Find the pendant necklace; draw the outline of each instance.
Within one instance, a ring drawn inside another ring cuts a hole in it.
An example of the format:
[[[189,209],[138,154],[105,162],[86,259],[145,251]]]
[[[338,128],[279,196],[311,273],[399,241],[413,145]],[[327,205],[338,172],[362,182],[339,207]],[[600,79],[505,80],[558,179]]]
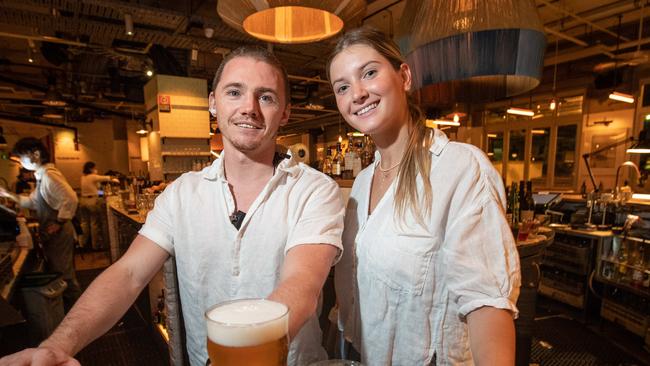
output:
[[[390,172],[401,164],[401,159],[399,162],[391,167],[384,169],[381,165],[381,161],[377,166],[381,173],[382,180],[387,180],[390,174]]]

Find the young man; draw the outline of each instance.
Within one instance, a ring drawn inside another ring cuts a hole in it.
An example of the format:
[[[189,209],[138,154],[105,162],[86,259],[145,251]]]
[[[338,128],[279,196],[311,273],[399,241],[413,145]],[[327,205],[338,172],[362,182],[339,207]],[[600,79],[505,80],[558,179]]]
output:
[[[60,171],[50,161],[49,151],[39,139],[31,137],[21,138],[15,145],[12,154],[18,156],[23,168],[29,171],[33,171],[37,182],[35,190],[28,196],[12,194],[0,186],[0,196],[7,197],[15,201],[23,208],[28,208],[36,211],[39,223],[40,236],[46,261],[46,267],[48,271],[61,273],[68,286],[63,295],[66,308],[70,308],[79,297],[81,293],[74,271],[74,228],[71,221],[76,212],[78,200],[76,194]]]
[[[289,332],[292,341],[288,365],[306,365],[327,356],[321,346],[316,310],[319,294],[330,268],[340,254],[344,207],[337,184],[322,174],[276,151],[275,140],[278,128],[287,122],[290,108],[287,75],[279,61],[265,49],[245,47],[235,50],[226,57],[216,73],[209,104],[211,113],[216,114],[224,139],[224,150],[220,159],[202,171],[185,174],[169,186],[159,197],[145,224],[125,255],[95,280],[52,336],[35,349],[26,350],[0,361],[0,365],[37,363],[48,358],[51,364],[74,361],[71,356],[109,329],[122,315],[170,255],[175,255],[190,362],[193,366],[204,365],[207,359],[204,311],[212,305],[230,299],[264,297],[286,304],[290,310]]]

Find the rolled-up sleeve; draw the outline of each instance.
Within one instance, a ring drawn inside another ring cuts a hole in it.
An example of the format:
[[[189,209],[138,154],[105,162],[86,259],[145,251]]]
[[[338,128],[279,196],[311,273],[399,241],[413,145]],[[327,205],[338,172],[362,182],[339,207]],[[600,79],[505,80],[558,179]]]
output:
[[[168,252],[170,255],[174,255],[173,234],[173,202],[178,184],[175,182],[169,186],[156,198],[153,209],[148,214],[145,223],[138,233],[144,236],[151,240]]]
[[[35,202],[36,194],[36,190],[34,190],[29,194],[31,195],[26,195],[22,194],[17,196],[19,200],[18,202],[20,207],[30,209],[36,209],[34,202]]]
[[[296,202],[300,209],[296,212],[297,218],[290,231],[285,249],[285,252],[297,245],[308,244],[328,244],[337,247],[339,251],[334,263],[338,262],[343,249],[341,242],[341,237],[343,229],[344,211],[344,205],[338,184],[331,180],[324,180],[301,202]]]
[[[484,187],[477,200],[468,197],[467,206],[475,206],[451,221],[443,248],[444,261],[451,297],[458,304],[460,316],[464,317],[472,311],[484,306],[488,306],[511,311],[516,319],[518,312],[516,305],[521,280],[518,254],[513,236],[504,216],[503,208],[498,198],[493,195],[494,190]]]

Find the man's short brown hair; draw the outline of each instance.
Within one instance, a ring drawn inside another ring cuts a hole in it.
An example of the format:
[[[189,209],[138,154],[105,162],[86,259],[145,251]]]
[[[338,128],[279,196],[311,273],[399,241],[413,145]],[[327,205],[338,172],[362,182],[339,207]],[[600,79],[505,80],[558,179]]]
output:
[[[242,46],[232,51],[225,56],[215,74],[212,85],[212,90],[215,91],[220,80],[224,69],[227,63],[238,57],[249,57],[268,64],[278,70],[282,76],[284,83],[285,105],[290,103],[291,99],[290,92],[290,86],[287,72],[283,65],[273,53],[265,48],[258,46],[245,45],[247,46]]]

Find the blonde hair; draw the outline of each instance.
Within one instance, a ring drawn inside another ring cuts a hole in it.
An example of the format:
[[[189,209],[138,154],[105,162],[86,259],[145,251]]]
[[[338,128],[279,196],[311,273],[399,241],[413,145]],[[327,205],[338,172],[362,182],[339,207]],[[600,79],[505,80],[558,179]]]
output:
[[[425,116],[409,94],[406,95],[409,112],[409,141],[398,171],[398,178],[394,208],[398,218],[402,223],[406,215],[407,209],[411,209],[414,216],[420,225],[424,225],[424,220],[429,217],[432,198],[432,188],[429,178],[431,163],[431,158],[429,150],[431,139],[425,124]],[[331,82],[330,73],[331,63],[336,56],[348,47],[355,45],[365,45],[372,48],[389,61],[396,71],[400,70],[401,65],[406,62],[395,42],[382,32],[366,27],[352,30],[344,34],[338,41],[327,62],[327,77]],[[417,188],[417,176],[421,177],[424,190],[424,201],[420,204]]]

